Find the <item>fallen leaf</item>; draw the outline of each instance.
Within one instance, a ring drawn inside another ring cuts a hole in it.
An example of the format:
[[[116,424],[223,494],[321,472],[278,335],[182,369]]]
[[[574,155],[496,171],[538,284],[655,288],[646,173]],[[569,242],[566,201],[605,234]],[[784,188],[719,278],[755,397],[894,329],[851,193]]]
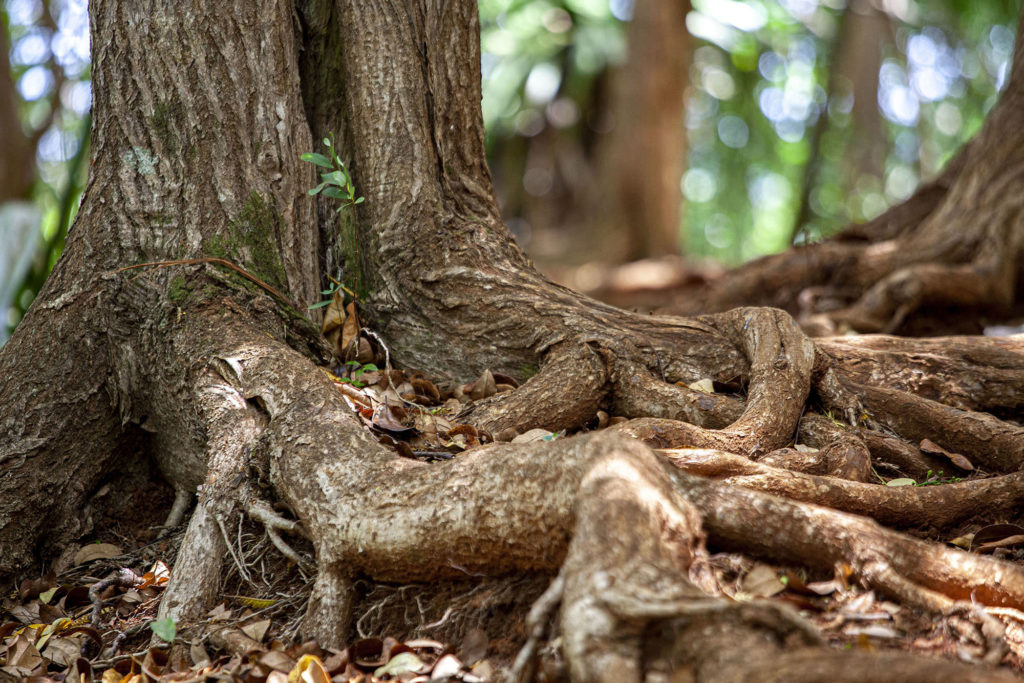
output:
[[[403,652],[391,658],[385,665],[378,668],[374,671],[374,677],[381,677],[385,675],[389,675],[396,677],[406,673],[420,673],[426,670],[427,666],[424,663],[418,656],[411,652]]]
[[[960,454],[950,452],[938,445],[928,439],[923,439],[919,445],[921,451],[930,455],[941,455],[946,457],[958,468],[972,472],[975,468],[969,459]]]
[[[358,336],[360,328],[359,320],[356,311],[355,302],[350,302],[346,308],[346,316],[343,321],[340,343],[341,355],[347,356],[352,345]]]
[[[1002,547],[1009,547],[1024,542],[1024,527],[1014,524],[994,524],[984,527],[976,532],[970,546],[971,551],[982,552]]]
[[[225,603],[221,603],[207,614],[210,620],[214,622],[227,620],[231,618],[231,610],[227,607]]]
[[[455,677],[462,669],[462,663],[458,658],[451,654],[447,654],[440,658],[435,664],[431,672],[431,679],[438,679],[442,680],[448,677]]]
[[[251,622],[240,627],[243,632],[255,641],[262,642],[265,635],[271,623],[271,619],[265,619],[255,622]]]
[[[692,383],[688,385],[688,388],[692,390],[708,394],[714,394],[713,380],[705,378]]]
[[[785,590],[785,585],[779,579],[776,571],[765,565],[759,565],[747,574],[743,581],[743,590],[756,597],[770,597],[779,593]]]
[[[485,370],[477,380],[463,389],[473,400],[479,400],[494,395],[497,391],[496,382],[493,375],[490,370]]]
[[[26,632],[21,632],[7,648],[7,653],[6,664],[30,672],[43,663],[43,659],[38,650],[32,642]]]
[[[331,347],[340,358],[343,350],[340,345],[342,328],[346,318],[346,314],[344,309],[343,292],[339,290],[334,292],[332,296],[331,302],[326,309],[322,326],[322,333],[329,343]]]
[[[198,667],[203,667],[209,664],[211,660],[202,643],[198,639],[193,641],[190,647],[190,656],[194,665]]]
[[[292,683],[331,683],[331,677],[323,662],[316,655],[306,654],[301,657],[287,676],[287,682]]]
[[[123,553],[120,547],[112,544],[104,543],[97,543],[84,546],[75,554],[74,561],[74,565],[77,566],[93,560],[102,559],[107,559],[121,555]]]
[[[539,428],[536,428],[520,434],[512,439],[511,443],[527,443],[544,440],[546,437],[550,437],[554,434],[551,431]]]

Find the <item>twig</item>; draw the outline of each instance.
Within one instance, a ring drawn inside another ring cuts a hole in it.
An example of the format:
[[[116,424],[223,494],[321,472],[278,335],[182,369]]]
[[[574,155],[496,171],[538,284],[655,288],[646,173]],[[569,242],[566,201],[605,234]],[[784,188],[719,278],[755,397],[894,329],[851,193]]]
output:
[[[270,285],[257,278],[232,262],[221,258],[205,257],[194,259],[184,259],[149,262],[128,266],[118,269],[115,273],[133,269],[148,267],[167,267],[177,265],[190,265],[206,263],[221,265],[234,271],[246,279],[260,287],[281,301],[295,308],[295,303]]]

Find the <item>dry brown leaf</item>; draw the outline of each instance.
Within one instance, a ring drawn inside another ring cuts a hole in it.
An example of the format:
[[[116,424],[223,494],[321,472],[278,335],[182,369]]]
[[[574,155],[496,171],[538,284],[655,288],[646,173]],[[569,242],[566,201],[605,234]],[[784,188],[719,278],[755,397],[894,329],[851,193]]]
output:
[[[331,677],[323,662],[315,655],[306,654],[301,657],[288,675],[286,680],[304,683],[331,683]]]
[[[265,635],[271,623],[271,619],[266,619],[254,622],[251,622],[240,627],[243,633],[244,633],[254,640],[262,642]]]
[[[339,290],[333,293],[331,302],[326,308],[322,325],[322,333],[329,343],[332,349],[340,356],[343,350],[340,345],[341,339],[341,332],[346,319],[346,313],[344,307],[343,292]]]
[[[688,388],[692,390],[708,394],[714,394],[713,380],[706,378],[704,378],[688,385]]]
[[[779,593],[785,590],[785,585],[779,579],[776,571],[770,567],[763,565],[759,565],[747,574],[743,581],[743,590],[748,593],[756,597],[770,597]]]
[[[542,440],[546,437],[551,437],[553,433],[551,431],[539,428],[535,428],[521,434],[512,439],[511,443],[528,443]]]
[[[353,343],[357,339],[360,329],[360,325],[354,302],[350,302],[346,308],[347,315],[343,321],[340,344],[341,356],[347,356]]]
[[[496,382],[493,375],[490,370],[485,370],[477,380],[467,387],[464,387],[464,392],[468,394],[473,400],[479,400],[494,395],[497,391]]]
[[[84,546],[75,554],[74,561],[75,566],[97,559],[107,559],[121,555],[123,552],[120,547],[112,544],[104,543],[97,543]]]
[[[1024,527],[1014,524],[993,524],[985,527],[976,532],[972,540],[970,550],[977,552],[981,552],[1001,547],[1008,547],[1023,542],[1017,539],[1024,539]]]
[[[975,469],[971,461],[961,454],[950,452],[928,439],[923,439],[919,445],[920,450],[926,454],[943,456],[947,458],[957,467],[964,470],[971,471]]]

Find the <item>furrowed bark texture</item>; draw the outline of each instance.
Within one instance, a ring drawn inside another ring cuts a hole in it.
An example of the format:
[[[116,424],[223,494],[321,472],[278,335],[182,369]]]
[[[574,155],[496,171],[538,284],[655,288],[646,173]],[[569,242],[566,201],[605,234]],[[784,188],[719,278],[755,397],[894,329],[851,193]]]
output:
[[[120,268],[150,261],[215,256],[232,259],[274,287],[290,292],[299,306],[316,299],[319,287],[312,207],[301,195],[313,182],[313,172],[297,158],[312,147],[298,86],[297,48],[292,39],[290,2],[250,4],[227,15],[221,8],[199,3],[110,3],[95,6],[91,12],[94,102],[90,180],[63,257],[28,315],[0,356],[0,395],[3,399],[0,494],[0,575],[22,566],[45,530],[55,546],[84,532],[85,516],[76,512],[116,466],[122,453],[120,432],[132,424],[150,434],[151,449],[171,483],[192,491],[205,477],[209,433],[193,412],[194,382],[202,373],[202,358],[178,353],[165,336],[202,298],[212,302],[226,277],[205,267],[116,272]],[[24,512],[51,508],[54,514],[35,517]],[[26,475],[40,484],[25,487]]]

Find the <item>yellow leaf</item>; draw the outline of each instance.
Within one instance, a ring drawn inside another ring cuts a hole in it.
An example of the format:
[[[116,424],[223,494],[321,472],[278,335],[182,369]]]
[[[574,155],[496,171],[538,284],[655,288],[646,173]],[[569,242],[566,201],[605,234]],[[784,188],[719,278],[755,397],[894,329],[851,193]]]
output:
[[[331,683],[331,678],[320,659],[316,656],[307,654],[302,656],[288,675],[288,679],[289,683]]]

